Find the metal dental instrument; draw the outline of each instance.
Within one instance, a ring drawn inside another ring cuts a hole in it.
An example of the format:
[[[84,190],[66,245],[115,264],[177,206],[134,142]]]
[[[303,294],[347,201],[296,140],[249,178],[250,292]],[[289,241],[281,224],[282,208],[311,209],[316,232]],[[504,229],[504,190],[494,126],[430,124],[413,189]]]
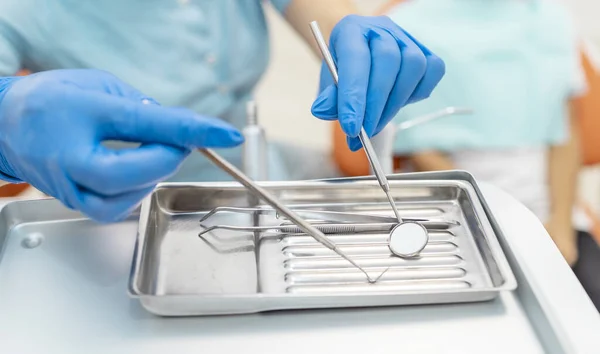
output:
[[[215,164],[233,177],[257,197],[261,199],[275,209],[282,215],[286,217],[307,234],[311,236],[316,240],[339,255],[363,273],[364,273],[370,283],[376,283],[382,275],[374,279],[359,265],[338,248],[336,244],[330,240],[320,231],[284,205],[272,195],[245,175],[234,166],[210,149],[199,149],[199,151]]]
[[[389,202],[399,223],[392,231],[390,237],[390,248],[393,253],[401,257],[411,258],[417,256],[425,247],[428,241],[428,236],[427,231],[423,226],[416,223],[405,223],[400,215],[390,192],[390,188],[389,183],[381,166],[368,136],[363,127],[360,132],[359,137],[375,175]],[[314,37],[336,85],[338,84],[339,78],[336,66],[332,56],[322,34],[317,22],[314,21],[309,24]]]
[[[294,212],[305,219],[309,219],[337,223],[397,223],[396,217],[346,212],[318,210],[313,210],[293,209]],[[275,209],[259,208],[220,207],[217,207],[203,216],[200,221],[201,225],[212,216],[218,213],[223,212],[242,213],[280,217]],[[411,218],[404,218],[404,221],[416,222],[421,223],[432,228],[443,228],[442,225],[448,225],[445,227],[460,226],[459,222],[455,220],[448,220],[436,218]]]
[[[293,209],[294,212],[299,216],[305,219],[311,219],[334,222],[382,222],[386,223],[393,222],[397,222],[397,218],[393,217],[346,212],[315,210]],[[275,216],[279,218],[280,216],[276,209],[258,208],[221,207],[217,207],[206,214],[199,220],[201,224],[217,213],[222,212],[227,212],[251,214]],[[424,221],[428,219],[413,219],[413,221]]]
[[[354,233],[383,232],[389,232],[397,226],[397,222],[395,220],[392,222],[357,223],[312,223],[313,226],[325,234]],[[244,232],[257,232],[278,231],[279,233],[294,234],[301,234],[302,230],[298,226],[287,224],[270,226],[245,226],[223,225],[214,225],[206,228],[197,235],[200,237],[216,230],[224,230]],[[422,222],[422,225],[429,229],[436,230],[441,230],[460,225],[458,222],[447,222],[436,220]]]
[[[357,233],[376,232],[389,232],[395,227],[397,223],[374,223],[370,224],[354,223],[337,223],[331,224],[327,223],[319,224],[313,224],[314,227],[325,234]],[[199,233],[198,236],[202,237],[206,234],[218,230],[223,230],[245,232],[261,232],[274,231],[280,234],[302,234],[302,230],[298,226],[292,225],[262,226],[240,226],[216,225],[207,228]]]
[[[295,210],[296,213],[307,219],[313,219],[323,221],[342,223],[397,223],[397,219],[395,217],[376,215],[365,214],[334,211],[324,211],[302,210]],[[450,225],[461,225],[457,221],[451,220],[445,220],[433,218],[404,218],[404,222],[408,222],[434,224],[438,224],[442,223]]]
[[[398,210],[392,197],[390,191],[389,183],[375,153],[369,137],[363,127],[360,132],[359,137],[375,175],[388,200],[399,223],[403,222]],[[311,30],[324,59],[330,71],[336,85],[338,84],[338,78],[339,78],[336,66],[331,54],[327,46],[317,21],[312,21],[310,25]]]

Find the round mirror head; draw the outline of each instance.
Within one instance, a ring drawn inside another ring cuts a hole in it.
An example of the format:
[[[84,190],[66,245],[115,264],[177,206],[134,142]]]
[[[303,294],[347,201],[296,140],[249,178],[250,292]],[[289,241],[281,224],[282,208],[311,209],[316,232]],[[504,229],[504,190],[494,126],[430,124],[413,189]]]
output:
[[[390,233],[389,242],[389,247],[392,253],[400,257],[406,258],[418,256],[427,244],[429,239],[427,231],[425,227],[417,223],[411,222],[405,222],[394,227]]]

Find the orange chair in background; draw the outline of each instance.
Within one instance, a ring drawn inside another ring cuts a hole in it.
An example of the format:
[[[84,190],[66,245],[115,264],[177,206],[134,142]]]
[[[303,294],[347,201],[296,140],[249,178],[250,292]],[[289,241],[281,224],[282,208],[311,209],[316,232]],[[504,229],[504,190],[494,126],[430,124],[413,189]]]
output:
[[[586,77],[588,88],[586,95],[574,100],[574,113],[577,117],[580,128],[580,139],[582,158],[582,162],[584,166],[593,166],[600,163],[600,72],[595,68],[587,55],[583,52],[582,57],[582,61]],[[600,244],[600,218],[595,210],[582,202],[580,203],[584,211],[592,223],[592,230],[590,232],[598,244]]]
[[[588,87],[587,94],[573,101],[576,116],[578,116],[580,128],[580,134],[582,153],[582,161],[585,166],[595,165],[600,163],[600,74],[591,62],[587,55],[583,52],[582,57],[582,61],[586,76]]]

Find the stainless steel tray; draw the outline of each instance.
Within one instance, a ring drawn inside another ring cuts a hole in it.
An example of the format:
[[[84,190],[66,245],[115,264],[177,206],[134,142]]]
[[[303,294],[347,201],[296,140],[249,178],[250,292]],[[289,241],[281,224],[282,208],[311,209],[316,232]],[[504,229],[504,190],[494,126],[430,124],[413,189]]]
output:
[[[430,242],[419,259],[407,260],[392,256],[385,244],[386,234],[350,234],[329,236],[374,275],[391,265],[390,271],[376,284],[367,284],[361,274],[340,258],[307,236],[278,235],[262,233],[243,234],[222,230],[205,240],[198,238],[200,218],[214,208],[222,206],[246,207],[252,199],[240,185],[233,183],[162,184],[142,204],[139,227],[129,285],[130,294],[138,298],[148,311],[163,316],[188,316],[249,313],[293,309],[386,306],[483,301],[495,298],[499,292],[516,289],[516,281],[471,181],[459,178],[444,180],[404,180],[399,176],[390,176],[393,197],[404,215],[425,218],[432,217],[458,221],[460,225],[430,231]],[[264,187],[274,193],[288,205],[305,209],[363,212],[392,215],[384,195],[374,179],[364,178],[290,183],[262,183]],[[211,224],[250,225],[276,225],[277,219],[235,214],[219,214],[210,219]]]

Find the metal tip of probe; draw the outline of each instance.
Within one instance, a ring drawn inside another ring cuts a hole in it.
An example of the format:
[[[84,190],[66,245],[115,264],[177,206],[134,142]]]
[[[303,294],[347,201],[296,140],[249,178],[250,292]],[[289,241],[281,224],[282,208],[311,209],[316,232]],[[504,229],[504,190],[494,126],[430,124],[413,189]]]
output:
[[[390,270],[391,266],[389,267],[387,267],[377,278],[376,277],[372,283],[377,283],[383,276],[385,274]]]
[[[371,277],[365,269],[359,265],[353,260],[347,256],[344,252],[342,252],[336,247],[334,247],[334,251],[339,255],[346,260],[363,273],[364,273],[367,278],[368,282],[372,284],[377,283],[382,277],[390,268],[390,267],[386,268],[379,276],[375,278]]]

